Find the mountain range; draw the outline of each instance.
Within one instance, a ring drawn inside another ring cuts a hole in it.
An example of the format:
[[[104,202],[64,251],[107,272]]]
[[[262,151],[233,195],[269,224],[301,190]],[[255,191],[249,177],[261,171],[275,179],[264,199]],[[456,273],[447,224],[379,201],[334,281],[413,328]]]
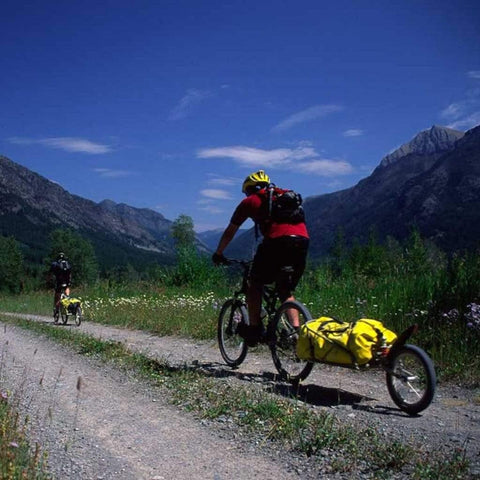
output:
[[[45,249],[48,244],[48,237],[51,231],[58,228],[70,228],[80,233],[91,241],[100,260],[104,266],[145,263],[154,259],[162,263],[172,263],[174,259],[174,244],[171,234],[172,222],[159,213],[149,209],[140,209],[108,200],[97,203],[69,193],[59,185],[0,155],[0,234],[14,236],[22,245],[27,255],[37,259],[45,254]]]
[[[430,240],[446,252],[480,247],[480,125],[465,133],[440,126],[435,126],[421,132],[410,141],[382,159],[377,168],[367,177],[354,186],[337,192],[310,197],[305,200],[304,205],[311,241],[310,253],[313,258],[323,257],[330,252],[337,236],[341,232],[348,245],[356,239],[360,242],[365,242],[373,230],[379,242],[390,236],[402,242],[415,227],[424,239]],[[233,256],[239,256],[252,249],[254,238],[253,229],[233,241],[226,253]]]
[[[434,126],[416,135],[413,139],[385,157],[371,174],[352,187],[340,191],[306,198],[304,204],[311,241],[311,256],[319,258],[328,255],[340,230],[347,242],[365,241],[373,230],[380,242],[389,235],[401,241],[407,237],[413,228],[417,228],[423,238],[430,240],[447,252],[480,247],[480,125],[465,133],[440,126]],[[172,222],[159,213],[149,209],[141,209],[107,200],[97,203],[69,193],[57,184],[0,155],[0,234],[14,236],[22,245],[27,257],[38,260],[44,255],[50,232],[57,228],[72,228],[91,240],[103,268],[130,263],[138,265],[154,261],[165,264],[174,262],[174,244],[171,234]],[[226,255],[247,258],[253,253],[255,241],[253,229],[240,232],[226,251]],[[214,250],[223,229],[198,234],[197,247],[203,251]]]

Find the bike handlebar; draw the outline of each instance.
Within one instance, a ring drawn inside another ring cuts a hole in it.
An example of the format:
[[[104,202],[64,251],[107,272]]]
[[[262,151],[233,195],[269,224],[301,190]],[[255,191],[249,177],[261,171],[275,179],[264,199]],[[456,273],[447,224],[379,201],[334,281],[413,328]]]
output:
[[[246,261],[248,260],[244,260],[232,259],[224,257],[224,262],[223,260],[222,264],[227,266],[236,265],[240,265],[241,267],[245,269],[249,268],[252,263],[252,260]]]

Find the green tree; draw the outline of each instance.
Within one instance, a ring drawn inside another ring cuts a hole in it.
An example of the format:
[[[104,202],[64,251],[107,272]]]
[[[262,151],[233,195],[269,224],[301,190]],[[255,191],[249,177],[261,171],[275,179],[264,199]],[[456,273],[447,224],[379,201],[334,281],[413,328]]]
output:
[[[51,263],[57,259],[59,252],[64,252],[68,260],[72,267],[72,279],[74,286],[88,284],[94,282],[98,276],[98,266],[93,247],[91,242],[72,230],[57,229],[51,233],[49,254],[47,260],[48,264],[48,268],[50,268]]]
[[[348,250],[347,249],[345,235],[343,230],[344,229],[340,227],[336,232],[335,239],[331,251],[331,268],[334,275],[337,276],[341,275],[345,268]]]
[[[419,274],[424,273],[429,271],[430,264],[428,251],[422,238],[418,230],[415,227],[412,231],[406,245],[405,256],[406,268],[408,272],[413,272]]]
[[[387,267],[387,263],[386,250],[384,246],[378,243],[375,231],[371,229],[368,241],[365,245],[361,245],[358,241],[355,241],[349,256],[349,265],[351,270],[356,273],[372,278],[381,276],[385,271]]]
[[[187,285],[201,288],[221,282],[222,274],[221,269],[214,268],[209,257],[199,252],[196,247],[195,240],[194,224],[192,218],[186,215],[180,215],[174,222],[172,226],[172,235],[175,241],[177,258],[177,262],[174,268],[164,277],[164,282],[179,286],[183,286]]]
[[[191,217],[183,214],[182,214],[173,222],[172,229],[172,235],[175,241],[177,249],[188,247],[194,247],[195,241],[194,223]]]
[[[17,294],[22,288],[22,279],[24,270],[23,257],[17,242],[13,237],[8,237],[0,236],[0,290],[9,291]]]

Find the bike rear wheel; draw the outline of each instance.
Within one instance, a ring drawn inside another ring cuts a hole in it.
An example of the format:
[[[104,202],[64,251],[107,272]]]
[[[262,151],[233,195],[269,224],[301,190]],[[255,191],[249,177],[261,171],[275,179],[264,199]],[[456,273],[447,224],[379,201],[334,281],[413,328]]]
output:
[[[246,356],[248,348],[243,338],[238,334],[238,329],[241,324],[246,325],[248,322],[248,315],[247,310],[244,304],[238,300],[229,299],[222,306],[218,320],[217,331],[218,342],[221,354],[225,362],[232,367],[237,367],[243,362]]]
[[[75,317],[75,325],[79,327],[82,321],[82,309],[79,305],[76,310]]]
[[[428,355],[420,348],[413,345],[407,344],[400,347],[392,352],[392,357],[389,361],[389,368],[386,375],[387,387],[391,397],[397,406],[402,410],[411,415],[415,415],[428,407],[433,399],[436,385],[436,377],[434,367],[432,362]]]
[[[301,303],[297,301],[289,301],[283,303],[277,310],[273,321],[272,336],[270,346],[273,362],[282,379],[295,383],[305,379],[310,373],[313,367],[313,362],[302,360],[297,356],[296,349],[299,328],[293,327],[289,319],[294,315],[298,315],[300,327],[308,321],[312,319],[311,315],[307,308]]]

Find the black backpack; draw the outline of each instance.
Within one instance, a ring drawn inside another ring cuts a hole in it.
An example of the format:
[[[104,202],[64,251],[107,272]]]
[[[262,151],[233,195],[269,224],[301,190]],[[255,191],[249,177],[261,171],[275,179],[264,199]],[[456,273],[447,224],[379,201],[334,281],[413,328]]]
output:
[[[266,215],[267,221],[274,223],[278,223],[297,224],[305,221],[305,216],[303,206],[302,195],[292,190],[287,190],[276,187],[273,183],[266,188],[257,193],[262,197],[262,207],[264,210]]]
[[[71,269],[70,264],[65,260],[61,260],[59,263],[59,269],[64,272],[69,272]]]

